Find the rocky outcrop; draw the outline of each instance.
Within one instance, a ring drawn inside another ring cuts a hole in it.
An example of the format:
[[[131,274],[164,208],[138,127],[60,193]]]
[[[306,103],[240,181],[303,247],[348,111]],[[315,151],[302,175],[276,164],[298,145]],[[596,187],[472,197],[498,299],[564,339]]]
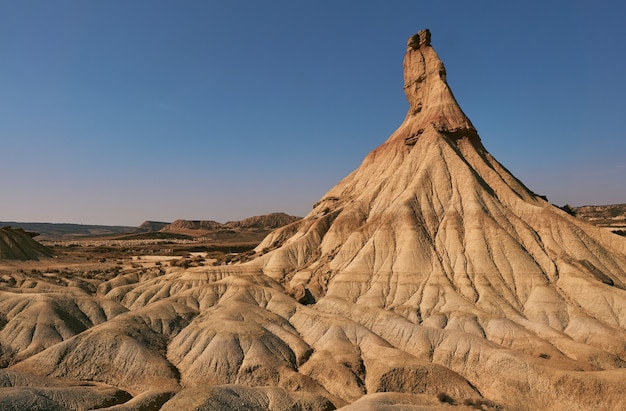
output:
[[[141,225],[137,227],[136,231],[139,232],[147,232],[158,231],[172,223],[163,222],[151,221],[146,221],[141,224]]]
[[[224,226],[230,227],[247,228],[270,229],[275,229],[292,223],[301,219],[301,217],[292,216],[285,213],[273,213],[265,215],[252,217],[237,221],[227,222]]]
[[[215,221],[209,220],[187,220],[179,219],[161,228],[161,231],[170,231],[175,232],[193,230],[203,230],[208,231],[223,228],[223,224]]]
[[[626,359],[624,347],[626,316],[620,307],[626,306],[626,240],[572,217],[531,192],[488,153],[474,128],[457,103],[446,82],[446,70],[423,32],[411,38],[404,61],[406,94],[410,107],[405,120],[386,142],[369,154],[358,168],[325,195],[308,216],[295,225],[273,231],[257,248],[274,250],[249,263],[292,290],[309,291],[317,309],[353,319],[400,348],[420,358],[426,357],[463,375],[485,396],[502,403],[526,403],[531,408],[575,406],[576,401],[554,394],[548,398],[535,396],[543,382],[557,386],[574,369],[619,370]],[[450,332],[450,353],[429,355],[431,345],[406,336],[424,335],[424,328]],[[611,373],[581,375],[579,397],[583,398],[603,383],[594,377]],[[510,361],[529,371],[500,378],[502,366]],[[504,349],[505,358],[485,360],[479,352],[491,351],[492,344]],[[586,326],[602,334],[587,339]],[[509,388],[522,384],[527,387],[512,394]],[[569,361],[580,364],[572,368],[562,365]],[[384,319],[377,328],[371,318]],[[536,363],[530,358],[553,359]]]
[[[394,133],[396,139],[417,136],[430,130],[448,135],[460,137],[472,137],[477,135],[476,130],[460,108],[446,82],[446,69],[430,44],[430,34],[427,30],[423,30],[409,39],[406,54],[404,60],[404,89],[409,105],[409,112],[402,126],[402,133]]]
[[[0,229],[0,260],[38,260],[42,258],[49,258],[53,256],[52,250],[32,239],[39,234],[27,232],[21,229],[14,229],[10,227],[5,227]]]

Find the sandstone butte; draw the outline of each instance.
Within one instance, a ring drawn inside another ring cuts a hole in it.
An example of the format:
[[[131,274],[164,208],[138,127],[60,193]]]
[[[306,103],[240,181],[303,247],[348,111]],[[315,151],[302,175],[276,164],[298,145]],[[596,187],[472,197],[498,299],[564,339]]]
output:
[[[233,265],[188,268],[170,267],[161,275],[126,274],[101,284],[95,293],[40,284],[27,289],[3,286],[0,292],[0,347],[6,367],[0,371],[0,408],[30,404],[68,409],[106,408],[110,410],[158,409],[169,410],[254,409],[287,410],[413,410],[458,409],[559,410],[626,410],[626,239],[572,217],[530,191],[487,152],[470,120],[463,113],[447,84],[444,66],[430,43],[430,33],[424,30],[410,38],[404,60],[404,88],[410,107],[401,126],[354,171],[329,191],[305,218],[274,231],[258,246],[251,261]]]

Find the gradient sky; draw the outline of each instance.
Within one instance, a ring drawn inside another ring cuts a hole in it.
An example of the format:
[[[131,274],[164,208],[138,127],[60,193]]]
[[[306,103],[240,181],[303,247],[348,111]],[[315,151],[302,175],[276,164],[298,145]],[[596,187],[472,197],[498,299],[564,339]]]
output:
[[[528,187],[558,205],[626,203],[626,4],[622,1],[366,1],[362,0],[174,1],[44,1],[0,0],[0,221],[59,222],[137,226],[145,220],[210,219],[224,222],[277,211],[304,216],[321,196],[360,164],[365,155],[383,142],[401,123],[408,107],[403,91],[402,63],[407,38],[422,28],[431,28],[433,45],[447,68],[448,81],[460,105],[477,128],[486,148]]]

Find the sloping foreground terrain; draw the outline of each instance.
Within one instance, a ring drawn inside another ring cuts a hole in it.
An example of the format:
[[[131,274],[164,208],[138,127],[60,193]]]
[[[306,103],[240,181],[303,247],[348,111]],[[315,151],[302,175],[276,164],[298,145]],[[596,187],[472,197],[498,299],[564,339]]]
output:
[[[216,409],[327,410],[343,407],[347,410],[509,409],[516,410],[626,410],[626,242],[624,238],[575,218],[532,193],[485,150],[474,127],[462,112],[447,85],[445,68],[430,44],[430,33],[423,31],[410,38],[404,62],[405,91],[410,107],[405,120],[386,142],[367,156],[361,166],[326,194],[306,217],[269,234],[246,263],[214,266],[156,268],[150,272],[126,270],[115,278],[58,283],[17,271],[0,288],[0,346],[4,368],[0,372],[0,410],[40,405],[52,409],[112,409],[212,410]]]

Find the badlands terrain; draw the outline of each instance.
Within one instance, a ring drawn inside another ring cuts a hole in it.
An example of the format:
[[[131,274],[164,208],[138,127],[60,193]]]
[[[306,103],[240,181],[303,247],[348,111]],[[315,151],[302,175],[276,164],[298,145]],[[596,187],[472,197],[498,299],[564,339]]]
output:
[[[597,226],[604,227],[621,236],[626,236],[626,204],[616,204],[614,205],[590,206],[574,207],[570,209],[574,215],[591,223]]]
[[[106,239],[83,236],[82,240],[45,241],[45,248],[21,229],[2,228],[0,272],[0,409],[213,410],[444,410],[448,409],[521,410],[626,410],[626,239],[605,226],[592,224],[579,216],[581,210],[559,209],[528,189],[490,155],[448,88],[445,68],[430,43],[430,32],[422,31],[409,39],[404,60],[404,89],[410,107],[404,121],[388,139],[365,158],[362,164],[318,201],[306,217],[255,228],[215,226],[206,222],[148,223],[143,231],[110,233]],[[250,234],[245,243],[261,242],[247,252],[227,239]]]

